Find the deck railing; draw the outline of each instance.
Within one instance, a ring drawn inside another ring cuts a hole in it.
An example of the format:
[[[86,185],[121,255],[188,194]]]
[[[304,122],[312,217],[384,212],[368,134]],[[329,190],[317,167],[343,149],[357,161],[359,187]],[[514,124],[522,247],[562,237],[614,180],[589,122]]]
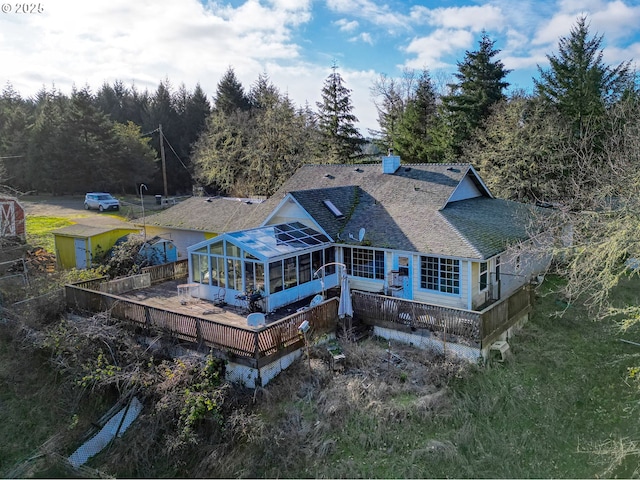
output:
[[[168,280],[183,278],[188,275],[188,260],[180,260],[178,261],[155,266],[145,267],[141,269],[141,273],[149,273],[151,278],[151,283],[154,284]]]
[[[404,299],[357,291],[353,292],[354,316],[367,324],[381,326],[414,333],[422,328],[439,335],[443,335],[454,341],[482,348],[487,347],[531,309],[531,299],[529,286],[525,285],[508,297],[491,305],[480,312],[432,305]]]
[[[210,347],[226,358],[232,359],[237,363],[255,368],[259,368],[304,345],[304,341],[298,331],[298,327],[302,321],[307,320],[316,333],[322,333],[335,330],[337,321],[337,310],[338,300],[334,298],[327,300],[319,305],[259,328],[242,327],[150,306],[143,303],[115,295],[91,290],[74,285],[65,285],[67,307],[92,312],[109,311],[113,317],[130,322],[148,331],[157,330],[163,331],[178,339]]]
[[[420,329],[424,329],[444,335],[461,337],[468,343],[479,346],[481,341],[481,317],[479,312],[444,307],[393,297],[385,296],[357,291],[353,291],[354,316],[368,324],[415,332]]]
[[[532,290],[530,285],[526,284],[507,297],[491,305],[480,312],[482,320],[482,344],[483,348],[494,342],[505,331],[514,325],[527,313],[531,310],[533,302],[532,299]]]

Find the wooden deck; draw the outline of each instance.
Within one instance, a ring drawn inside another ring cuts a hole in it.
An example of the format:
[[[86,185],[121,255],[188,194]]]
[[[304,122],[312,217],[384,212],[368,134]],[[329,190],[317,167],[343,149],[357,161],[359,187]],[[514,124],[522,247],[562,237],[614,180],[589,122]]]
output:
[[[247,322],[248,311],[242,306],[228,304],[223,307],[217,306],[212,302],[207,300],[179,295],[178,286],[185,283],[185,279],[167,281],[145,288],[119,294],[119,296],[157,308],[236,326],[249,328]],[[306,299],[286,307],[265,315],[267,325],[295,313],[299,307],[310,304],[310,299]]]

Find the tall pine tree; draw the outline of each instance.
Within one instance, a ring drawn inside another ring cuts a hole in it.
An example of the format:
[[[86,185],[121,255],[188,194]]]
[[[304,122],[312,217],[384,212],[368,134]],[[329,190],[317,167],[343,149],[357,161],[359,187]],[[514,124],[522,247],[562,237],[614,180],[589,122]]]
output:
[[[448,115],[454,134],[454,150],[459,154],[467,141],[473,134],[474,129],[481,125],[482,121],[489,116],[492,105],[505,98],[504,91],[509,85],[504,79],[510,71],[505,69],[502,62],[493,58],[501,51],[494,48],[494,43],[483,30],[478,50],[471,52],[467,51],[463,62],[458,62],[458,72],[454,74],[459,83],[450,84],[451,94],[443,97],[443,106]]]
[[[319,154],[324,156],[326,163],[347,163],[356,159],[361,155],[362,147],[366,142],[354,124],[359,120],[354,114],[350,95],[352,91],[345,87],[342,77],[337,70],[337,66],[333,65],[331,74],[326,78],[321,94],[322,102],[317,102],[318,114],[318,126],[321,135],[320,150]]]
[[[245,93],[242,85],[237,78],[233,69],[230,66],[218,83],[215,96],[214,105],[215,110],[224,114],[229,114],[233,113],[237,110],[244,111],[248,111],[251,105],[250,100]]]
[[[437,162],[443,158],[439,155],[435,140],[434,130],[437,122],[437,95],[428,71],[424,70],[419,76],[415,88],[407,101],[403,117],[399,123],[397,131],[396,149],[406,163]]]
[[[587,123],[592,123],[604,115],[605,109],[620,99],[630,86],[631,78],[630,62],[625,62],[613,67],[604,64],[601,46],[603,37],[597,36],[589,39],[589,27],[585,17],[580,17],[568,37],[562,37],[559,42],[559,50],[557,55],[547,55],[550,66],[546,71],[539,66],[540,79],[534,79],[535,91],[545,102],[556,107],[561,114],[574,128],[574,132],[578,134],[585,128]]]

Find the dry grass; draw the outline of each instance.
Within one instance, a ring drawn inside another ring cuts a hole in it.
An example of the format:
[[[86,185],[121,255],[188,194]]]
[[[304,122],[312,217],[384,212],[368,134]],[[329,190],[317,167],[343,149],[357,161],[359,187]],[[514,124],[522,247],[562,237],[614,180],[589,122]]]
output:
[[[554,315],[561,297],[551,293],[539,299],[533,320],[510,342],[514,356],[503,364],[489,364],[483,370],[456,359],[394,343],[370,340],[358,344],[342,343],[346,359],[344,372],[332,372],[326,346],[311,347],[311,367],[304,356],[266,387],[252,391],[236,387],[226,389],[222,408],[224,424],[204,420],[189,442],[179,437],[179,407],[198,362],[166,363],[155,359],[140,380],[150,382],[144,398],[145,409],[133,428],[90,462],[91,467],[121,477],[328,478],[437,478],[450,476],[462,478],[638,476],[637,386],[627,380],[628,367],[638,364],[638,347],[618,342],[619,331],[606,324],[589,321],[584,311],[573,305],[561,319]],[[82,402],[70,401],[78,396],[54,371],[42,367],[55,357],[30,355],[23,365],[13,361],[10,371],[0,364],[1,388],[17,380],[10,397],[0,389],[1,406],[11,405],[10,416],[25,419],[33,409],[33,427],[22,422],[2,438],[14,435],[31,447],[13,450],[0,440],[0,463],[9,454],[0,472],[72,423],[75,414],[80,418],[68,437],[77,440],[88,424],[105,407],[82,411]],[[120,334],[109,324],[100,332],[90,318],[78,323],[95,343],[110,342]],[[17,331],[0,330],[1,359],[25,356],[19,342],[12,341]],[[50,403],[55,413],[45,418],[39,408],[42,403]],[[146,359],[114,350],[116,358]],[[629,286],[627,293],[637,299],[638,283]],[[32,386],[38,382],[48,384],[39,389]]]
[[[330,370],[328,353],[322,345],[311,349],[311,370],[305,358],[297,362],[265,388],[257,391],[254,405],[246,407],[228,418],[226,428],[232,448],[212,448],[192,471],[194,476],[246,478],[259,477],[295,477],[336,476],[336,470],[326,467],[336,456],[341,456],[342,441],[336,433],[354,429],[359,432],[348,440],[359,450],[376,450],[388,440],[385,425],[407,423],[419,417],[445,416],[450,404],[447,399],[447,385],[451,378],[464,375],[470,367],[468,363],[395,344],[389,356],[388,343],[369,340],[359,344],[343,343],[342,348],[347,358],[344,372],[336,373]],[[452,449],[451,443],[433,441],[412,454],[415,458],[431,454],[448,455]],[[344,476],[357,476],[358,468],[351,470],[345,465]],[[366,414],[366,419],[356,420],[359,425],[353,426],[354,418],[360,413]],[[369,422],[376,419],[370,429],[359,421]]]

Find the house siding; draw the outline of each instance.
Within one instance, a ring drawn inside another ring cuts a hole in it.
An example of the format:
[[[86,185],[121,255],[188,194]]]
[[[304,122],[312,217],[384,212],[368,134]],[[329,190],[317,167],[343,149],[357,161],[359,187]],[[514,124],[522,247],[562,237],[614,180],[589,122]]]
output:
[[[67,269],[76,267],[77,263],[75,245],[75,240],[79,239],[84,241],[86,250],[88,253],[87,266],[91,266],[92,260],[98,255],[102,255],[112,248],[118,239],[126,235],[133,233],[139,233],[138,229],[115,229],[110,231],[94,235],[69,235],[54,233],[54,243],[56,251],[57,260],[59,267]]]
[[[23,207],[17,199],[9,197],[0,197],[0,236],[16,237],[23,241],[26,239],[25,211]]]
[[[303,208],[290,198],[288,198],[281,206],[273,216],[269,218],[265,225],[275,225],[285,223],[299,222],[308,227],[318,230],[319,226]]]
[[[178,259],[187,259],[187,248],[203,241],[217,236],[217,234],[213,232],[204,232],[174,229],[164,227],[148,226],[146,228],[148,238],[156,236],[171,240],[176,247],[177,251]]]
[[[482,194],[467,174],[462,180],[454,192],[449,200],[451,202],[458,201],[466,199],[474,198],[482,196]]]
[[[70,237],[58,236],[54,236],[54,241],[57,263],[59,268],[73,268],[76,266],[74,237]]]
[[[414,291],[413,300],[447,307],[467,309],[467,303],[468,286],[468,261],[460,260],[460,294],[448,294],[425,289],[421,288],[420,283],[420,257],[425,255],[414,255],[414,264],[413,281]]]

